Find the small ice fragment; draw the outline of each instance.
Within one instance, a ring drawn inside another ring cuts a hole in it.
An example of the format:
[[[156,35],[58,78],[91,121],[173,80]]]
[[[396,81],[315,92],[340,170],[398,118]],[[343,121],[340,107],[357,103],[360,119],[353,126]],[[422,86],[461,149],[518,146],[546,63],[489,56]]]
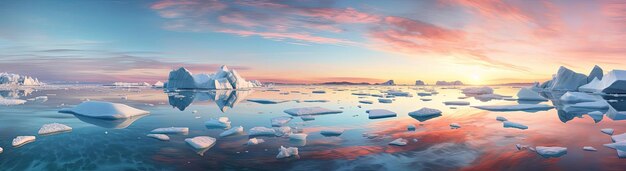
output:
[[[397,138],[399,139],[396,139],[390,142],[389,145],[403,146],[407,145],[408,141],[407,140],[402,138]]]
[[[272,99],[247,99],[247,101],[253,102],[261,104],[275,104],[282,103],[290,101],[288,100]]]
[[[130,118],[136,116],[142,115],[149,114],[149,112],[131,107],[124,104],[107,102],[95,101],[86,101],[73,108],[69,109],[63,109],[58,112],[63,113],[68,113],[81,115],[91,117],[105,119],[123,119]]]
[[[273,135],[280,137],[287,135],[290,135],[292,133],[291,128],[292,127],[286,126],[282,126],[284,127],[280,127],[274,128],[275,132],[275,134]]]
[[[308,135],[303,133],[299,133],[297,134],[293,134],[289,135],[290,140],[300,140],[298,141],[306,140],[306,139]]]
[[[28,143],[33,142],[37,139],[36,138],[35,136],[17,136],[17,137],[13,139],[12,144],[13,147],[16,147],[24,145]]]
[[[604,146],[618,150],[625,151],[626,151],[626,141],[621,141],[617,142],[608,144],[604,144]]]
[[[397,114],[395,112],[384,109],[370,109],[372,110],[368,110],[365,112],[369,114],[369,119],[376,119],[380,118],[395,117]]]
[[[609,135],[613,135],[614,131],[614,129],[610,128],[603,128],[605,129],[601,129],[601,132],[606,134]]]
[[[162,141],[166,141],[170,140],[170,137],[168,135],[164,134],[147,134],[148,137],[151,137]]]
[[[529,128],[528,127],[528,126],[522,124],[509,121],[503,121],[503,127],[506,128],[516,128],[524,130]]]
[[[593,147],[589,146],[585,146],[584,145],[583,150],[588,151],[596,151],[598,150]]]
[[[279,152],[277,156],[276,157],[277,159],[286,158],[293,156],[298,156],[298,148],[294,147],[290,147],[286,148],[282,146],[279,148]]]
[[[552,147],[539,146],[535,147],[536,152],[542,156],[547,158],[554,157],[559,157],[566,154],[567,152],[567,148],[563,147]]]
[[[239,127],[235,127],[225,131],[219,134],[220,137],[224,137],[238,134],[241,134],[245,131],[244,130],[242,126],[237,126]]]
[[[442,112],[440,110],[429,108],[423,107],[425,108],[418,109],[420,110],[414,111],[409,113],[410,116],[419,117],[424,117],[437,115],[441,115]]]
[[[264,140],[259,138],[260,139],[254,138],[252,138],[248,140],[246,144],[249,145],[255,145],[265,142]]]
[[[415,131],[416,130],[416,126],[412,124],[410,124],[409,126],[408,124],[407,130],[410,131]]]
[[[498,121],[508,121],[508,119],[505,119],[507,118],[501,116],[497,116],[496,119]]]
[[[451,123],[450,125],[451,129],[457,129],[461,127],[458,123]]]
[[[456,105],[461,106],[470,105],[470,103],[466,101],[444,101],[446,102],[442,102],[446,105]]]
[[[264,127],[253,127],[248,131],[248,135],[251,136],[275,136],[276,132],[275,130],[270,128]]]
[[[339,135],[343,134],[344,130],[342,129],[329,129],[327,130],[322,130],[320,133],[325,136],[341,136]]]
[[[168,128],[158,128],[151,131],[151,133],[156,134],[187,134],[189,132],[189,128],[187,127],[170,127]]]
[[[306,115],[299,117],[304,121],[308,121],[315,120],[315,117],[311,115]]]
[[[193,110],[192,113],[194,113],[194,114],[198,112],[197,110]]]
[[[205,126],[211,128],[226,128],[230,127],[231,123],[228,117],[220,117],[217,119],[212,118],[205,122]]]
[[[39,129],[38,134],[41,135],[57,133],[71,131],[72,129],[72,128],[66,125],[57,123],[52,123],[50,124],[45,124]]]
[[[288,122],[292,120],[292,117],[282,116],[278,117],[271,118],[271,125],[274,127],[278,127],[286,125]]]
[[[215,138],[207,136],[199,136],[191,138],[186,138],[185,140],[188,144],[196,149],[204,149],[212,147],[215,144],[216,140]]]
[[[369,100],[360,100],[359,103],[368,104],[373,104],[373,101]]]

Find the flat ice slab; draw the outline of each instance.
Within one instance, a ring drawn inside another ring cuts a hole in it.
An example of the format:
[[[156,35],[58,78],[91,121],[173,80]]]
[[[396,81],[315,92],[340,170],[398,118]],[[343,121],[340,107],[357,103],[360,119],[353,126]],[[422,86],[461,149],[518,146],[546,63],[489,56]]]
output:
[[[24,145],[28,143],[33,142],[37,139],[36,138],[35,136],[18,136],[12,140],[12,146],[14,147],[18,147]]]
[[[191,146],[196,149],[204,149],[212,147],[215,144],[216,140],[215,138],[207,136],[198,136],[196,137],[190,138],[186,138],[185,141],[186,142]]]
[[[598,96],[594,96],[586,93],[580,92],[567,92],[559,98],[561,102],[570,103],[591,102],[602,100],[602,98]]]
[[[166,141],[170,140],[170,137],[168,135],[164,134],[147,134],[148,137],[154,138],[162,141]]]
[[[220,137],[225,137],[239,134],[243,134],[244,130],[245,129],[241,126],[237,126],[239,127],[235,127],[225,131],[219,134]]]
[[[263,104],[275,104],[287,102],[290,100],[271,99],[247,99],[247,101]]]
[[[509,121],[503,121],[503,127],[506,128],[516,128],[524,130],[529,128],[528,127],[528,126],[518,123]]]
[[[389,141],[389,145],[403,146],[407,145],[408,141],[407,140],[402,138],[399,138],[394,140],[390,142]]]
[[[626,133],[624,133],[620,134],[611,136],[612,141],[615,142],[626,141]]]
[[[304,121],[308,121],[315,120],[315,117],[310,115],[304,115],[299,117]]]
[[[442,102],[446,105],[454,105],[461,106],[470,105],[470,102],[464,101],[444,101],[446,102]]]
[[[344,111],[338,110],[333,110],[320,107],[306,107],[302,108],[295,108],[284,110],[285,113],[295,116],[308,115],[313,115],[330,114],[334,114],[341,113]]]
[[[266,142],[262,139],[258,138],[252,138],[248,140],[246,144],[249,145],[255,145]]]
[[[294,147],[290,147],[286,148],[282,146],[279,148],[279,152],[276,157],[277,159],[286,158],[294,156],[298,156],[298,148]]]
[[[535,111],[548,110],[553,108],[555,107],[543,104],[518,104],[516,105],[503,105],[483,106],[472,106],[472,107],[484,110],[493,111]]]
[[[497,116],[496,119],[498,121],[507,121],[509,120],[504,117],[502,116]]]
[[[390,117],[396,117],[397,115],[396,113],[385,109],[370,109],[372,110],[368,110],[365,112],[369,114],[369,119],[385,118]]]
[[[19,105],[23,104],[27,102],[26,100],[16,99],[6,99],[2,97],[0,97],[0,105],[8,106],[15,105]]]
[[[369,100],[360,100],[359,103],[366,104],[373,104],[373,101]]]
[[[292,120],[292,117],[282,116],[278,117],[271,118],[271,125],[274,127],[278,127],[286,125],[286,124]]]
[[[326,130],[322,130],[320,133],[325,136],[341,136],[339,135],[343,134],[344,130],[342,129],[328,129]]]
[[[149,114],[149,112],[131,107],[124,104],[107,102],[97,101],[86,101],[73,108],[60,110],[59,112],[64,113],[69,113],[81,115],[91,117],[105,119],[123,119],[130,118],[135,116]]]
[[[441,115],[442,112],[440,110],[436,109],[428,108],[425,107],[420,109],[416,111],[414,111],[409,113],[410,116],[419,117],[426,117],[430,116]]]
[[[205,122],[205,126],[211,128],[227,128],[231,126],[231,122],[230,122],[228,117],[220,117],[216,119],[214,118],[212,118]]]
[[[536,147],[535,148],[536,152],[540,155],[547,158],[554,157],[559,157],[566,154],[567,152],[567,148],[563,147],[550,147],[542,146],[538,146]]]
[[[72,128],[66,125],[57,123],[52,123],[50,124],[45,124],[39,129],[38,134],[41,135],[57,133],[71,131],[72,129]]]
[[[276,131],[273,129],[265,127],[253,127],[248,131],[248,135],[251,136],[275,136]]]
[[[296,134],[290,134],[289,137],[290,140],[300,140],[298,141],[306,140],[306,139],[308,135],[303,133],[300,133]]]
[[[156,134],[187,134],[189,132],[189,128],[187,127],[168,127],[166,128],[157,128],[151,131],[151,133]]]
[[[449,125],[451,128],[452,129],[456,129],[461,128],[460,124],[456,123],[452,123]]]
[[[380,98],[378,99],[379,103],[391,103],[394,101],[392,99],[384,98]]]
[[[601,132],[606,134],[609,135],[613,135],[614,131],[614,129],[610,128],[603,128],[605,129],[601,129]]]
[[[585,146],[584,145],[583,150],[588,151],[596,151],[598,150],[593,147],[589,146]]]

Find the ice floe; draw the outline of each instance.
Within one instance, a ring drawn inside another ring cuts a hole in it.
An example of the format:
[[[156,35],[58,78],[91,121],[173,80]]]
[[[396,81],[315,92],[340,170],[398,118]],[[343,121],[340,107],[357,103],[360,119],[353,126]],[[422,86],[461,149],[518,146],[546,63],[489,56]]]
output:
[[[285,126],[281,126],[283,127],[278,127],[274,128],[275,133],[273,134],[276,136],[280,137],[284,136],[289,135],[293,132],[292,131],[291,127]]]
[[[470,105],[470,102],[464,101],[444,101],[446,102],[442,102],[446,105],[454,105],[461,106]]]
[[[516,128],[524,130],[529,128],[528,127],[528,126],[518,123],[509,121],[503,121],[503,127],[506,128]]]
[[[68,113],[97,118],[106,119],[123,119],[141,115],[149,114],[149,112],[131,107],[124,104],[107,102],[97,101],[86,101],[73,108],[60,110],[59,112],[64,113]]]
[[[1,95],[0,97],[0,105],[9,106],[15,105],[19,105],[23,104],[27,102],[26,100],[17,99],[13,99],[3,98]]]
[[[311,92],[317,94],[323,94],[327,92],[323,90],[315,90]]]
[[[477,95],[484,94],[493,94],[493,89],[490,87],[486,87],[487,86],[483,87],[471,87],[462,89],[462,93],[465,94],[473,94]]]
[[[297,157],[299,155],[298,152],[298,148],[294,147],[290,147],[286,148],[282,146],[279,148],[279,152],[276,157],[278,159],[292,157],[292,156]]]
[[[290,122],[293,118],[291,117],[283,116],[279,116],[281,117],[277,117],[271,118],[271,125],[274,127],[278,127],[283,126]]]
[[[408,140],[401,138],[399,138],[394,140],[390,142],[389,141],[389,145],[403,146],[407,145],[408,141]]]
[[[580,91],[600,93],[613,94],[622,94],[626,93],[626,86],[623,85],[626,84],[626,70],[612,70],[605,75],[598,81],[592,81],[587,84],[580,87],[579,89]]]
[[[205,126],[208,128],[229,128],[231,125],[231,123],[228,117],[220,117],[216,119],[214,118],[212,118],[205,122]]]
[[[505,119],[507,118],[501,116],[497,116],[496,119],[498,121],[508,121],[508,119]]]
[[[247,101],[263,104],[275,104],[287,102],[290,100],[271,99],[247,99]]]
[[[249,145],[256,145],[262,143],[266,142],[265,141],[265,140],[258,138],[250,138],[247,142],[246,144]]]
[[[290,140],[297,140],[301,141],[306,140],[306,139],[308,135],[303,133],[299,133],[295,134],[290,134],[289,136]]]
[[[372,110],[368,110],[365,112],[369,114],[369,119],[385,118],[390,117],[394,117],[398,115],[395,112],[384,109],[370,109]]]
[[[538,146],[536,147],[535,148],[536,152],[540,155],[547,158],[554,157],[559,157],[566,154],[567,152],[567,148],[563,147],[550,147],[542,146]]]
[[[191,138],[186,138],[185,141],[186,142],[191,146],[196,149],[204,149],[212,147],[214,144],[215,146],[216,139],[212,137],[206,136],[199,136]]]
[[[57,123],[52,123],[50,124],[45,124],[39,129],[38,134],[41,135],[57,133],[71,131],[72,129],[72,128],[66,125]]]
[[[601,132],[606,134],[609,135],[613,135],[614,131],[614,129],[610,128],[603,128],[605,129],[601,129]]]
[[[295,108],[284,110],[285,113],[295,116],[308,115],[313,115],[330,114],[334,114],[341,113],[344,111],[338,110],[333,110],[320,107],[305,107],[301,108]]]
[[[328,100],[303,100],[303,102],[312,103],[325,103],[330,101]]]
[[[359,103],[368,104],[373,104],[373,101],[369,100],[360,100]]]
[[[36,139],[36,137],[34,136],[18,136],[12,140],[12,146],[14,147],[18,147],[24,145],[28,143],[34,142]]]
[[[254,127],[250,129],[249,128],[248,135],[251,136],[275,136],[276,132],[274,129],[265,127]]]
[[[517,98],[518,100],[527,101],[546,101],[549,99],[547,99],[539,94],[539,93],[534,91],[529,88],[521,88],[517,94]]]
[[[484,110],[493,111],[535,111],[548,110],[554,108],[554,106],[551,106],[543,104],[517,104],[515,105],[496,105],[488,106],[490,105],[484,106],[472,106],[472,107]]]
[[[187,127],[167,127],[165,128],[157,128],[151,131],[150,133],[157,134],[186,134],[189,132],[189,128]]]
[[[244,130],[245,129],[241,126],[237,126],[239,127],[234,127],[223,132],[218,135],[221,137],[225,137],[234,135],[243,134]]]
[[[585,146],[584,145],[583,150],[588,151],[597,151],[597,149],[591,146]]]
[[[148,137],[154,138],[162,141],[166,141],[170,140],[170,137],[168,135],[164,134],[147,134]]]
[[[299,117],[304,121],[308,121],[315,120],[315,117],[311,115],[304,115]]]
[[[339,135],[343,134],[344,130],[342,129],[325,129],[327,130],[322,130],[320,133],[325,136],[341,136]]]
[[[441,111],[437,109],[427,108],[425,107],[420,109],[409,113],[410,116],[419,117],[425,117],[432,116],[441,115],[442,111]]]
[[[379,103],[391,103],[394,101],[392,99],[384,98],[380,98],[378,99]]]

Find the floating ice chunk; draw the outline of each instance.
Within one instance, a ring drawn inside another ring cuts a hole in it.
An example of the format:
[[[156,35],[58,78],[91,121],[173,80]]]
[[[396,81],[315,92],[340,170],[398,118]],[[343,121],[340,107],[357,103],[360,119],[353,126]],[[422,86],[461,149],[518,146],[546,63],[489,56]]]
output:
[[[26,100],[16,99],[7,99],[0,96],[0,105],[8,106],[15,105],[19,105],[23,104],[27,102]]]
[[[421,101],[432,101],[432,99],[428,98],[420,98]]]
[[[593,102],[585,102],[577,103],[569,105],[566,105],[564,108],[565,111],[570,111],[578,109],[607,109],[609,108],[609,104],[605,101],[595,101]]]
[[[578,87],[588,83],[586,75],[578,73],[575,72],[562,66],[561,66],[556,74],[553,79],[549,81],[549,84],[546,84],[546,89],[551,90],[574,90],[572,91],[578,90]]]
[[[228,117],[220,117],[217,119],[212,118],[205,122],[205,126],[209,128],[229,128],[231,125],[231,123]]]
[[[449,125],[451,128],[452,129],[457,129],[461,127],[460,124],[456,123],[452,123]]]
[[[596,151],[598,150],[593,147],[589,146],[585,146],[584,145],[583,150],[588,151]]]
[[[412,96],[409,92],[405,92],[396,90],[390,90],[386,92],[387,94],[395,96],[409,97],[413,97]]]
[[[519,150],[527,149],[530,147],[528,145],[516,144],[515,145],[518,151]]]
[[[338,110],[333,110],[320,107],[306,107],[302,108],[296,108],[288,109],[284,111],[286,113],[295,116],[308,115],[312,115],[331,114],[341,113],[344,111]]]
[[[611,136],[612,141],[615,142],[626,141],[626,133],[621,133],[623,134],[615,135]]]
[[[446,105],[456,105],[461,106],[470,105],[470,102],[464,101],[444,101],[446,102],[442,102]]]
[[[158,128],[151,131],[151,133],[156,134],[187,134],[189,132],[189,128],[187,127],[169,127],[167,128]]]
[[[397,114],[394,112],[384,109],[370,109],[372,110],[368,110],[365,112],[369,114],[369,119],[385,118],[390,117],[395,117]]]
[[[73,108],[69,109],[63,109],[58,112],[64,113],[68,113],[81,115],[91,117],[105,119],[123,119],[130,118],[135,116],[148,114],[150,112],[131,107],[124,104],[96,101],[86,101]]]
[[[1,146],[0,148],[0,153],[4,152],[3,151],[3,148]]]
[[[502,98],[507,97],[509,96],[505,96],[496,94],[482,94],[480,95],[475,96],[474,95],[475,99],[482,101],[488,101],[496,99],[504,99]]]
[[[275,134],[273,135],[280,137],[287,135],[290,135],[292,132],[291,127],[285,126],[281,127],[274,128],[275,132]]]
[[[408,131],[415,131],[416,130],[416,126],[412,124],[410,125],[408,125],[407,128]]]
[[[315,102],[320,103],[325,103],[330,101],[328,100],[303,100],[303,102],[313,103],[317,103]]]
[[[602,98],[598,96],[594,96],[586,93],[578,92],[568,92],[566,93],[560,97],[560,101],[566,103],[575,103],[588,102],[592,102],[602,100]]]
[[[373,101],[369,100],[360,100],[359,103],[368,104],[373,104]]]
[[[408,141],[407,140],[402,138],[397,138],[399,139],[396,139],[390,142],[389,145],[403,146],[407,145]]]
[[[498,121],[508,121],[508,119],[505,119],[507,118],[501,116],[497,116],[496,119]]]
[[[166,141],[170,140],[170,137],[168,135],[164,134],[147,134],[148,137],[151,137],[162,141]]]
[[[517,94],[518,100],[527,101],[547,101],[547,99],[539,94],[539,93],[534,91],[529,88],[521,88]]]
[[[618,142],[617,142],[609,144],[604,144],[604,146],[614,149],[624,151],[626,151],[626,141],[620,141]]]
[[[290,147],[286,148],[282,146],[279,148],[279,152],[277,156],[276,157],[277,159],[286,158],[293,156],[298,156],[298,148],[294,147]]]
[[[595,92],[600,92],[608,94],[622,94],[626,93],[626,88],[623,86],[626,82],[626,70],[612,70],[602,77],[603,78],[598,80],[600,81],[594,83],[594,81],[593,81],[586,85],[581,86],[580,90],[582,91]]]
[[[282,116],[278,117],[271,118],[271,125],[274,127],[278,127],[286,125],[286,124],[292,120],[292,117]]]
[[[322,130],[320,133],[325,136],[341,136],[339,135],[343,134],[344,130],[342,129],[328,129],[326,130]]]
[[[290,140],[297,140],[301,141],[306,140],[306,139],[308,135],[303,133],[300,133],[296,134],[290,134],[289,136]]]
[[[432,93],[430,92],[418,92],[417,95],[420,96],[432,96]]]
[[[196,149],[204,149],[212,147],[214,144],[215,146],[216,139],[212,137],[206,136],[199,136],[191,138],[186,138],[185,141],[186,142],[191,146]]]
[[[16,147],[24,145],[31,142],[34,142],[36,138],[35,136],[17,136],[17,137],[13,139],[12,144],[13,147]]]
[[[609,135],[613,135],[614,131],[614,129],[610,128],[603,128],[605,129],[601,129],[601,132],[606,134]]]
[[[321,94],[323,94],[327,92],[323,90],[315,90],[313,91],[312,92],[312,93]]]
[[[304,115],[299,117],[304,121],[308,121],[315,120],[315,117],[310,115]]]
[[[287,102],[290,100],[271,99],[247,99],[247,101],[263,104],[275,104]]]
[[[518,104],[516,105],[504,105],[484,106],[472,106],[472,107],[484,110],[493,111],[535,111],[548,110],[553,108],[555,107],[543,104]]]
[[[516,128],[524,130],[529,128],[528,127],[528,126],[518,123],[507,121],[503,121],[503,127],[506,128]]]
[[[371,95],[368,93],[362,92],[358,92],[356,93],[352,93],[352,95],[363,96],[367,96]]]
[[[493,94],[493,89],[485,86],[486,87],[471,87],[462,89],[463,94]]]
[[[275,130],[270,128],[264,127],[253,127],[248,131],[248,135],[251,136],[275,136],[276,132]]]
[[[567,148],[563,147],[550,147],[542,146],[538,146],[536,147],[535,148],[536,152],[540,155],[547,158],[554,157],[559,157],[566,154],[567,152]]]
[[[265,142],[263,139],[252,138],[248,140],[246,144],[249,145],[255,145]]]
[[[242,134],[244,132],[244,128],[241,126],[237,126],[239,127],[235,127],[225,131],[219,134],[220,137],[224,137],[233,135]]]
[[[378,99],[379,103],[391,103],[394,101],[392,99],[380,98]]]
[[[57,123],[53,123],[49,124],[46,124],[42,126],[38,132],[39,135],[50,134],[64,132],[71,131],[72,129],[72,128],[66,125]]]
[[[594,93],[595,92],[600,92],[601,90],[601,88],[599,87],[603,86],[602,82],[597,78],[593,78],[593,80],[589,82],[589,83],[579,87],[578,90],[578,91],[585,92],[590,92]]]
[[[410,116],[419,117],[425,117],[432,116],[441,115],[442,112],[440,110],[436,109],[428,108],[425,107],[420,109],[416,111],[414,111],[409,113]]]

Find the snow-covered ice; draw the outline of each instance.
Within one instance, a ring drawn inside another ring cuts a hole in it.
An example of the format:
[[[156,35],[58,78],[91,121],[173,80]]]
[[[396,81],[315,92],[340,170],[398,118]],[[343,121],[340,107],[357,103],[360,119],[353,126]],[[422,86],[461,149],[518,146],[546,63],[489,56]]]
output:
[[[597,149],[591,146],[585,146],[584,145],[583,150],[588,151],[597,151]]]
[[[371,109],[366,111],[369,115],[369,119],[385,118],[390,117],[394,117],[398,115],[395,112],[384,109]]]
[[[27,102],[26,100],[16,99],[11,99],[3,98],[1,95],[0,97],[0,105],[9,106],[15,105],[19,105],[23,104]]]
[[[275,136],[276,132],[274,129],[265,127],[254,127],[250,129],[249,128],[248,135],[251,136]]]
[[[274,128],[275,134],[273,135],[280,137],[287,135],[289,135],[293,132],[292,131],[291,127],[287,126],[284,126],[280,127],[276,127]]]
[[[325,136],[341,136],[339,135],[343,134],[344,130],[342,129],[325,129],[327,130],[322,130],[320,133]]]
[[[614,129],[610,128],[603,128],[605,129],[601,129],[601,132],[606,134],[609,135],[613,135],[614,131]]]
[[[403,146],[407,145],[408,141],[407,140],[402,138],[399,138],[394,140],[390,142],[389,141],[389,145]]]
[[[290,147],[286,148],[282,146],[279,148],[279,152],[276,157],[277,159],[286,158],[294,156],[298,156],[298,148],[294,147]]]
[[[285,113],[295,116],[308,115],[313,115],[330,114],[334,114],[341,113],[344,111],[338,110],[333,110],[320,107],[305,107],[301,108],[295,108],[284,110]]]
[[[430,116],[441,115],[442,111],[441,111],[437,109],[427,108],[425,107],[420,109],[409,113],[410,116],[419,117],[426,117]]]
[[[150,133],[157,134],[186,134],[189,132],[189,128],[187,127],[167,127],[165,128],[157,128],[151,131]]]
[[[249,145],[255,145],[266,142],[262,139],[258,138],[250,138],[247,142],[246,144]]]
[[[149,112],[131,107],[124,104],[107,102],[97,101],[86,101],[73,108],[60,110],[59,112],[64,113],[68,113],[97,118],[106,119],[123,119],[130,118],[135,116],[149,114]]]
[[[221,137],[225,137],[239,134],[243,134],[244,130],[245,129],[241,126],[237,126],[239,127],[234,127],[223,132],[218,135]]]
[[[296,134],[290,134],[289,136],[290,140],[298,140],[303,141],[301,140],[306,140],[306,139],[308,135],[303,133],[298,133]]]
[[[162,141],[166,141],[170,140],[170,137],[168,135],[164,134],[147,134],[148,137],[151,137]]]
[[[50,124],[45,124],[39,129],[38,134],[40,135],[57,133],[71,131],[72,129],[72,128],[66,125],[57,123],[52,123]]]
[[[277,117],[271,118],[271,125],[274,127],[278,127],[283,126],[290,122],[293,118],[291,117],[283,116],[279,116],[281,117]]]
[[[33,142],[37,139],[36,138],[35,136],[18,136],[12,140],[12,146],[15,147],[21,146],[31,142]]]
[[[517,104],[515,105],[498,105],[476,106],[472,106],[472,107],[484,110],[495,111],[535,111],[548,110],[553,108],[555,107],[543,104]]]
[[[220,117],[216,119],[214,118],[212,118],[205,122],[205,126],[209,128],[229,128],[231,125],[231,123],[228,117]]]
[[[567,148],[563,147],[550,147],[542,146],[538,146],[536,147],[535,148],[536,152],[542,156],[547,158],[554,157],[559,157],[566,154],[567,152]]]
[[[206,136],[199,136],[191,138],[186,138],[185,141],[186,142],[191,146],[196,149],[204,149],[212,147],[214,144],[215,146],[216,139],[212,137]]]
[[[464,101],[444,101],[446,102],[442,102],[446,105],[456,105],[461,106],[470,105],[470,102]]]
[[[524,130],[529,128],[528,127],[528,126],[518,123],[509,121],[503,121],[503,127],[506,128],[516,128]]]

